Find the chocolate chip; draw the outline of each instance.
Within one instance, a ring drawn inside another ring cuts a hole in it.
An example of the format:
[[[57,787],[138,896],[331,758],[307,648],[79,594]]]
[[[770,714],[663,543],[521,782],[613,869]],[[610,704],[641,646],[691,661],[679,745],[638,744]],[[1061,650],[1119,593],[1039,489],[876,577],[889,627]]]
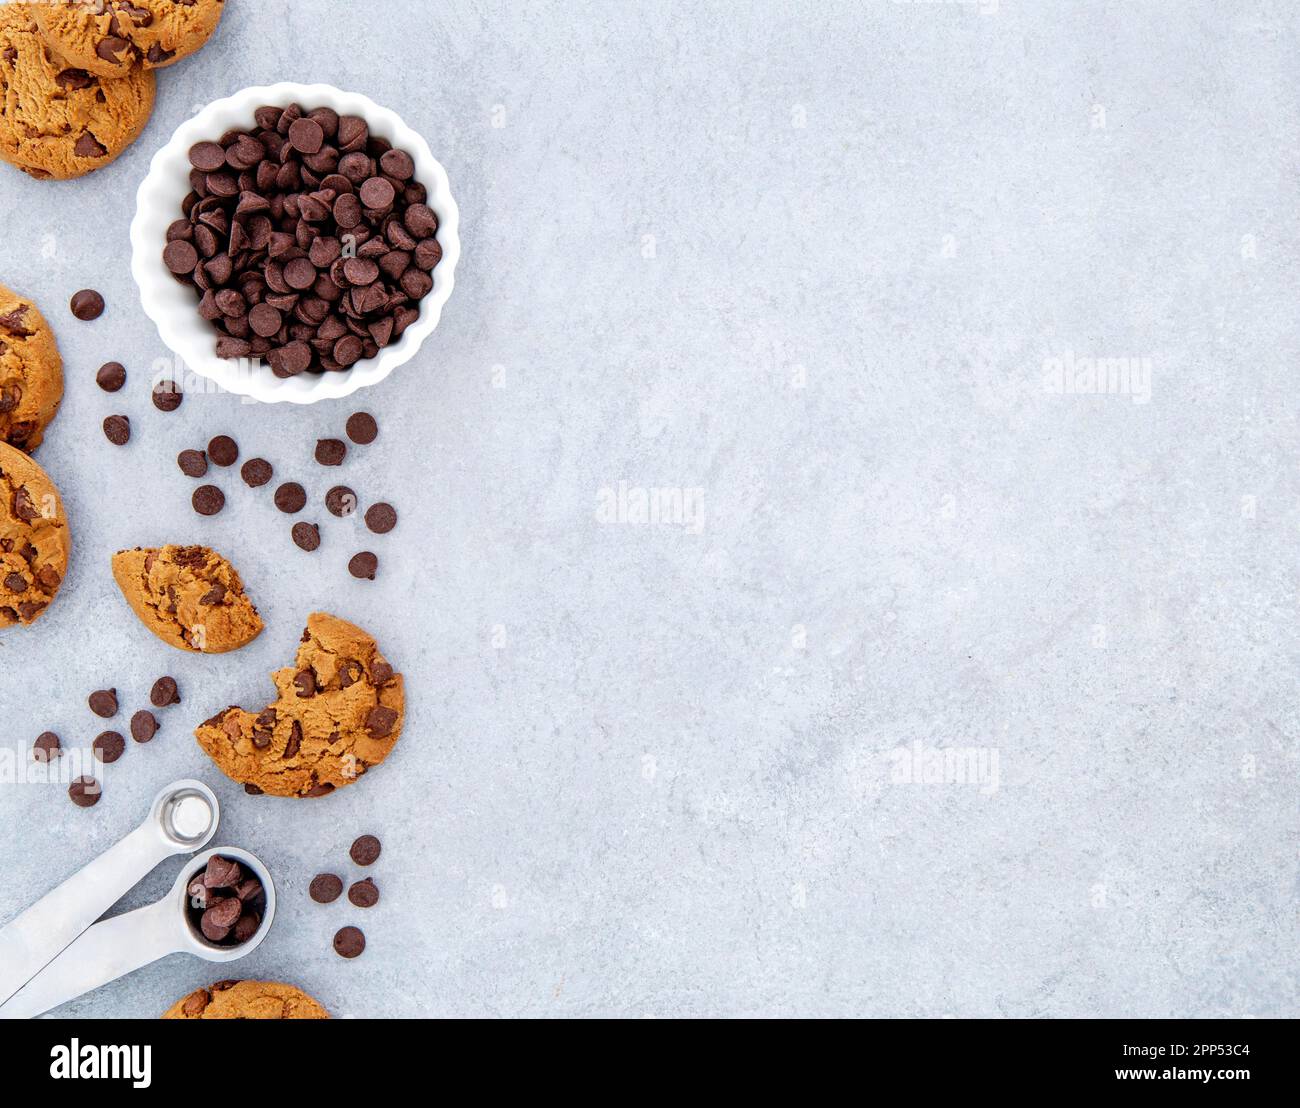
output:
[[[192,166],[204,173],[213,172],[221,169],[225,164],[225,151],[220,144],[210,141],[195,143],[189,150],[189,160]]]
[[[291,726],[290,735],[283,753],[283,757],[287,759],[296,756],[300,750],[303,734],[301,725],[298,720],[292,720]]]
[[[260,487],[268,483],[273,475],[273,467],[267,460],[259,457],[247,460],[241,468],[241,477],[248,486],[252,488]]]
[[[381,852],[381,842],[375,835],[367,834],[359,837],[353,842],[349,852],[354,863],[361,866],[369,866],[377,860]]]
[[[229,928],[221,926],[215,922],[215,918],[210,918],[208,912],[204,912],[200,920],[200,929],[204,937],[215,943],[220,943],[226,939],[229,934]]]
[[[367,734],[372,738],[384,738],[390,735],[398,719],[398,712],[382,704],[372,707],[366,717],[365,726]]]
[[[298,699],[308,699],[315,696],[317,689],[317,682],[315,672],[309,668],[299,671],[294,678]]]
[[[105,305],[104,299],[100,293],[91,289],[83,289],[73,294],[70,303],[70,310],[75,317],[82,321],[91,321],[99,317],[103,312]]]
[[[279,486],[274,493],[274,503],[278,509],[287,514],[293,514],[302,510],[306,503],[306,493],[302,486],[295,482],[287,482]]]
[[[120,758],[125,749],[125,739],[121,734],[115,731],[104,731],[93,740],[92,747],[95,757],[101,762],[105,764],[113,763]]]
[[[69,797],[76,806],[84,808],[94,806],[99,800],[102,790],[100,784],[93,776],[81,776],[72,781],[68,790]]]
[[[333,515],[340,518],[346,517],[354,512],[357,506],[357,499],[353,490],[345,486],[334,486],[326,493],[324,501],[328,511]]]
[[[369,446],[380,434],[380,427],[369,412],[353,412],[347,419],[347,437],[360,446]]]
[[[102,425],[104,433],[110,443],[120,446],[126,444],[130,438],[130,422],[128,417],[118,414],[114,414],[105,418]]]
[[[226,435],[218,435],[209,442],[207,449],[208,456],[214,464],[224,467],[231,466],[239,457],[239,448],[234,439]]]
[[[226,888],[235,887],[243,878],[243,869],[237,861],[218,855],[214,855],[209,860],[203,875],[204,886],[209,889]],[[232,918],[228,923],[234,923]]]
[[[124,367],[120,362],[111,361],[103,364],[97,372],[96,381],[99,387],[105,392],[116,392],[122,388],[126,379],[126,372]]]
[[[242,902],[247,903],[254,900],[263,894],[263,888],[259,879],[253,876],[246,876],[235,888],[236,895]]]
[[[152,398],[155,407],[159,410],[165,412],[172,412],[180,407],[183,399],[183,395],[175,381],[169,380],[163,380],[156,383],[153,389]]]
[[[360,908],[370,908],[379,902],[379,892],[372,878],[367,878],[360,881],[355,882],[349,887],[348,898],[351,903]]]
[[[292,541],[304,551],[311,552],[317,550],[320,544],[320,535],[318,525],[301,521],[294,524],[291,530]]]
[[[181,702],[177,683],[171,676],[164,676],[155,681],[151,689],[150,700],[155,707],[164,707]]]
[[[395,527],[397,520],[396,510],[389,504],[384,502],[379,502],[367,509],[364,517],[366,525],[372,532],[380,534],[388,533]]]
[[[163,262],[171,273],[178,275],[187,275],[192,273],[198,264],[199,258],[197,249],[190,242],[183,239],[176,239],[169,242],[163,251]]]
[[[334,950],[342,957],[351,959],[360,955],[365,950],[365,938],[363,933],[360,929],[353,926],[347,926],[336,932],[333,941]]]
[[[288,129],[288,139],[294,149],[303,154],[315,154],[320,150],[324,137],[324,132],[320,124],[311,118],[301,118],[294,121]]]
[[[224,494],[221,489],[213,485],[203,485],[196,489],[192,496],[192,506],[199,515],[211,516],[220,512],[224,506],[225,502]]]
[[[231,934],[236,944],[242,944],[252,938],[257,932],[260,926],[260,917],[254,913],[246,912],[240,915],[232,930]]]
[[[395,190],[391,182],[382,177],[371,177],[363,182],[357,191],[362,204],[366,209],[377,210],[386,209],[392,204],[395,198]]]
[[[157,720],[151,712],[142,709],[133,714],[130,723],[130,731],[133,739],[138,743],[147,743],[154,737],[158,729]]]
[[[348,568],[351,575],[357,578],[373,580],[377,571],[378,559],[374,552],[364,551],[356,554],[349,561]]]
[[[404,150],[390,149],[380,157],[380,167],[384,173],[391,177],[404,181],[410,179],[414,173],[414,161]]]
[[[252,783],[244,783],[244,790],[246,795],[255,796],[264,795],[264,790]]]
[[[118,710],[118,702],[115,688],[98,690],[92,692],[88,698],[88,703],[91,711],[96,715],[102,718],[112,718]]]
[[[198,478],[204,476],[208,470],[208,460],[205,452],[200,450],[187,449],[180,452],[177,458],[177,463],[182,472],[189,477]]]
[[[346,454],[346,444],[337,439],[322,439],[317,441],[315,449],[315,460],[320,464],[326,466],[339,466],[343,461]]]
[[[322,873],[315,876],[312,880],[309,887],[309,896],[317,903],[329,903],[337,899],[343,891],[343,883],[339,877],[333,874]]]
[[[20,594],[26,592],[28,588],[28,582],[26,577],[22,573],[12,572],[5,576],[3,584],[5,588],[11,593]]]
[[[47,763],[61,756],[61,743],[58,735],[47,730],[38,736],[33,745],[33,759],[38,762]]]

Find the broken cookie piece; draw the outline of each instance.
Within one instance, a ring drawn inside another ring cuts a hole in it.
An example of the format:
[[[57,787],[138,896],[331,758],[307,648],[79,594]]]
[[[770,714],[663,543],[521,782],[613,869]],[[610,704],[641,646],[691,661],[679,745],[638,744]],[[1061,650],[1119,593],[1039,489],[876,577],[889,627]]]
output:
[[[0,629],[16,623],[31,624],[41,615],[57,593],[66,573],[71,546],[67,522],[57,489],[41,467],[23,452],[0,441]]]
[[[225,557],[204,546],[167,545],[160,548],[139,548],[117,552],[112,559],[112,570],[121,592],[143,624],[164,642],[183,650],[205,653],[224,653],[243,647],[260,633],[264,625],[254,605],[245,593],[239,574]]]
[[[293,665],[273,673],[278,699],[257,714],[232,705],[195,729],[197,742],[229,777],[268,795],[318,798],[350,783],[387,757],[400,735],[404,716],[403,679],[382,656],[374,639],[357,626],[322,612],[310,615]]]

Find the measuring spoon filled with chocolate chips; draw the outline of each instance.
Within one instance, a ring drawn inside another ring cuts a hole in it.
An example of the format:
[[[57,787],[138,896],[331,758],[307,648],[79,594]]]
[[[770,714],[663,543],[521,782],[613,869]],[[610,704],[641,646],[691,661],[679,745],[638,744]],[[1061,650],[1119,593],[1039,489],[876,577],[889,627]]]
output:
[[[147,818],[139,827],[0,930],[0,1018],[31,1018],[170,954],[187,953],[212,962],[231,962],[255,950],[268,933],[275,915],[275,888],[268,869],[256,856],[238,847],[209,848],[186,860],[170,891],[154,904],[95,923],[96,919],[160,861],[173,854],[188,854],[212,839],[220,813],[215,796],[202,783],[187,779],[159,792]]]

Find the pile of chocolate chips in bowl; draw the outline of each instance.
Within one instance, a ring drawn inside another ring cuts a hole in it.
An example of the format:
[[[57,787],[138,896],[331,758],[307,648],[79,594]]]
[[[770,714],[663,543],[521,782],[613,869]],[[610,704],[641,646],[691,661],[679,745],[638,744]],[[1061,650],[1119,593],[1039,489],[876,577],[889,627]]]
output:
[[[205,869],[193,874],[187,887],[188,907],[191,923],[209,941],[220,946],[242,945],[257,933],[266,904],[265,891],[258,878],[245,872],[238,862],[215,854],[209,860]]]
[[[419,302],[433,287],[431,272],[441,259],[437,216],[428,206],[426,188],[415,180],[413,157],[370,132],[365,120],[320,107],[306,112],[298,105],[258,107],[252,130],[231,129],[217,141],[200,141],[189,150],[191,191],[182,203],[183,216],[169,226],[162,258],[170,273],[199,292],[198,312],[217,329],[216,354],[223,358],[264,358],[278,378],[307,372],[342,371],[397,340],[419,314]]]

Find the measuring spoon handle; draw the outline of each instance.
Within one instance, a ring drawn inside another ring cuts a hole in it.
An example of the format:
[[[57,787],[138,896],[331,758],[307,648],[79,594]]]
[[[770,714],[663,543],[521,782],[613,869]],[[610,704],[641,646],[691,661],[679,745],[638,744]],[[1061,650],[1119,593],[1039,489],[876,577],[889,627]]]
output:
[[[87,929],[32,980],[0,1008],[0,1018],[31,1018],[182,948],[184,944],[183,920],[177,909],[174,896],[169,895],[156,903],[109,919]]]

